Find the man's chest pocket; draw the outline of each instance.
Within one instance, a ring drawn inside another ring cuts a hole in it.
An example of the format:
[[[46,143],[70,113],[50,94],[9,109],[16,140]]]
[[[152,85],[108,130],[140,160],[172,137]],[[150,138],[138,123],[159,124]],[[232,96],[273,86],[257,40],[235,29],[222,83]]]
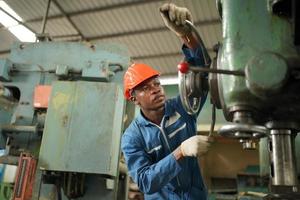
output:
[[[170,127],[168,127],[167,132],[168,130],[168,135],[167,135],[169,143],[170,146],[172,151],[178,147],[181,143],[183,141],[188,138],[187,134],[188,130],[187,128],[187,124],[185,122],[181,122],[179,123],[174,125]]]
[[[149,154],[152,159],[153,162],[156,162],[160,160],[164,157],[164,148],[162,144],[158,143],[157,143],[155,144],[154,144],[145,149],[146,153]]]

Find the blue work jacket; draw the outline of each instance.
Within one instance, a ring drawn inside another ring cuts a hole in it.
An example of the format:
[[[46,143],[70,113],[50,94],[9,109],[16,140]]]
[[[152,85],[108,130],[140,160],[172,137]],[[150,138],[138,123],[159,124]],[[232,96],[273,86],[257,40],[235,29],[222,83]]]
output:
[[[196,134],[196,125],[198,113],[194,115],[190,115],[184,110],[179,96],[175,98],[167,100],[165,104],[164,115],[160,126],[148,121],[141,112],[132,122],[126,130],[122,137],[121,146],[130,175],[139,188],[144,194],[146,200],[181,200],[185,199],[192,200],[207,200],[207,192],[201,174],[197,159],[193,157],[185,157],[177,161],[172,153],[183,141]],[[186,56],[186,60],[197,63],[197,57],[187,49],[183,49]],[[201,108],[206,98],[206,94],[201,100]]]

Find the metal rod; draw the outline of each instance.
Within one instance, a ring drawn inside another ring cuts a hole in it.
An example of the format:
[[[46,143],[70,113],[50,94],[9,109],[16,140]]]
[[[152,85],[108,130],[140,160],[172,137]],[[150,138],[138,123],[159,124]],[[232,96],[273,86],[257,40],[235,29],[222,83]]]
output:
[[[187,20],[185,20],[186,24],[192,29],[196,36],[199,43],[204,61],[204,66],[209,66],[211,64],[211,60],[209,55],[203,42],[199,33],[194,25],[191,21]]]
[[[239,76],[245,76],[245,72],[243,71],[233,71],[229,70],[217,69],[206,68],[200,67],[189,67],[190,70],[196,72],[205,72],[209,73],[224,74]]]
[[[212,119],[211,124],[210,131],[208,136],[211,137],[213,133],[215,125],[216,115],[215,109],[216,110],[214,103],[213,105],[212,103]]]
[[[66,13],[62,6],[55,0],[52,0],[54,4],[60,11],[63,15],[73,27],[77,32],[80,36],[83,41],[85,38],[81,31],[80,30],[77,26],[73,21],[70,16]]]
[[[45,29],[47,20],[48,19],[48,15],[50,6],[51,0],[48,0],[47,5],[46,12],[43,18],[41,32],[41,34],[44,34]]]
[[[24,181],[23,181],[25,176],[27,175],[25,174],[27,170],[26,171],[27,165],[28,160],[27,162],[27,160],[23,160],[20,162],[22,162],[20,166],[18,167],[21,167],[21,171],[19,168],[18,170],[20,170],[20,173],[18,175],[20,176],[16,186],[15,185],[16,189],[16,197],[19,198],[21,197],[21,191],[23,188]]]
[[[81,37],[81,35],[79,34],[67,34],[65,35],[52,35],[51,37],[54,39],[63,39],[68,38],[66,39],[73,37]]]
[[[178,56],[182,57],[182,52],[179,51],[177,52],[162,53],[156,54],[144,55],[136,56],[132,56],[131,59],[134,60],[150,59],[155,58],[161,58],[177,56],[180,57]],[[206,50],[210,53],[213,53],[213,49],[208,49]]]
[[[24,126],[20,125],[1,125],[0,128],[3,130],[1,131],[14,132],[25,132],[36,133],[37,131],[37,126],[26,126],[22,125]]]

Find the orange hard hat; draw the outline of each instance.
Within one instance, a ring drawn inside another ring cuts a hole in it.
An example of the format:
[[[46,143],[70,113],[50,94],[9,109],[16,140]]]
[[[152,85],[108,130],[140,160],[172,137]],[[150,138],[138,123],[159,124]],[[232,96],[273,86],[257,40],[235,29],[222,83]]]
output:
[[[131,96],[130,91],[131,90],[144,81],[154,76],[158,76],[159,74],[159,72],[155,70],[151,67],[148,65],[141,63],[134,63],[128,68],[124,75],[124,95],[127,100],[129,100]]]

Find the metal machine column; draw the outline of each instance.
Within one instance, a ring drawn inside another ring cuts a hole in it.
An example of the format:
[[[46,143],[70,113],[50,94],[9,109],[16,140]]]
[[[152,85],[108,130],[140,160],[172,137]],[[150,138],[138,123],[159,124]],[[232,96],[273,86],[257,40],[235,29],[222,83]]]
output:
[[[295,134],[292,134],[292,130],[276,130],[274,129],[270,131],[271,138],[269,147],[270,151],[270,161],[271,161],[270,165],[271,173],[270,171],[273,186],[291,186],[293,191],[295,192],[299,189],[297,188],[298,184],[296,167],[295,152]]]

